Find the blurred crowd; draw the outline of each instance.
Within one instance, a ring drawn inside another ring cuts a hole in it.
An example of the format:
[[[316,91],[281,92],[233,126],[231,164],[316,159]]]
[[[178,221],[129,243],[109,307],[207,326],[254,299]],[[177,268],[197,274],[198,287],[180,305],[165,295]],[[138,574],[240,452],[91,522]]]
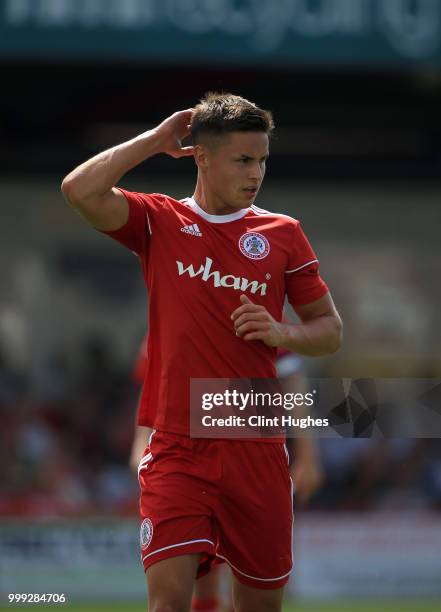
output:
[[[130,372],[115,366],[110,349],[101,338],[89,340],[83,348],[82,364],[73,381],[63,357],[54,358],[46,374],[45,392],[31,393],[30,382],[7,362],[5,355],[0,356],[0,516],[54,516],[102,514],[137,514],[137,483],[128,463],[134,428],[136,403],[139,391]],[[434,439],[327,439],[316,440],[324,472],[323,484],[309,503],[312,510],[368,510],[378,508],[428,508],[441,510],[441,443]]]
[[[30,391],[29,382],[3,362],[0,366],[0,411],[1,417],[0,440],[0,515],[32,515],[51,516],[90,513],[131,513],[137,511],[137,482],[127,467],[134,426],[134,406],[136,402],[136,393],[128,373],[115,368],[105,343],[99,340],[91,340],[85,347],[80,371],[71,382],[66,364],[62,358],[55,359],[47,376],[45,391],[38,399]]]

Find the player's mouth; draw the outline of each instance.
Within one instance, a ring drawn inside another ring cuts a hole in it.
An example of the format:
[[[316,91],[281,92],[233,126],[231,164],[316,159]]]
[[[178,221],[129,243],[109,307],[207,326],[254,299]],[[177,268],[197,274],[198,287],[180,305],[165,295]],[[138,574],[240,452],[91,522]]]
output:
[[[248,187],[243,189],[243,191],[250,197],[255,197],[258,191],[258,188],[256,187]]]

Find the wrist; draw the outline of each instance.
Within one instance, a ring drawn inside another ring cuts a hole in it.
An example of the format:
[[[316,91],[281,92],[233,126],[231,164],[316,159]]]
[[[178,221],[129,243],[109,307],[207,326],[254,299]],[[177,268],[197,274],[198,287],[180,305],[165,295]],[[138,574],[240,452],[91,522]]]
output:
[[[295,343],[296,333],[295,326],[290,324],[280,323],[279,326],[279,340],[277,346],[284,349],[292,351],[293,350],[293,343]]]

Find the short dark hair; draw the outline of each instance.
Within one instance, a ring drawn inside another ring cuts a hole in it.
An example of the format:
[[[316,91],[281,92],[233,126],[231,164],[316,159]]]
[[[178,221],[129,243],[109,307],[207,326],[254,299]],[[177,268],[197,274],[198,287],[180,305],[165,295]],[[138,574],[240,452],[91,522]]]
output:
[[[208,92],[201,100],[199,104],[195,107],[191,122],[191,133],[193,141],[196,145],[205,136],[222,136],[232,132],[264,132],[270,136],[274,128],[274,122],[271,112],[260,108],[255,104],[242,97],[229,93]]]

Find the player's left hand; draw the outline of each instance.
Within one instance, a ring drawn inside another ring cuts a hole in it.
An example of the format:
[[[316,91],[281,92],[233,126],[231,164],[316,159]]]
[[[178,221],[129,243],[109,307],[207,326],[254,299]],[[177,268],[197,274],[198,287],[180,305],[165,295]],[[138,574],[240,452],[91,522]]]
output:
[[[232,312],[231,318],[233,321],[236,335],[247,341],[260,340],[269,346],[275,347],[281,344],[283,336],[282,332],[283,326],[274,319],[264,306],[254,304],[245,294],[241,294],[240,299],[242,305]]]
[[[324,474],[320,462],[312,456],[308,459],[304,459],[300,458],[294,461],[294,462],[290,469],[292,478],[295,485],[296,497],[296,501],[300,502],[303,505],[307,503],[315,492],[320,488],[324,481]]]

